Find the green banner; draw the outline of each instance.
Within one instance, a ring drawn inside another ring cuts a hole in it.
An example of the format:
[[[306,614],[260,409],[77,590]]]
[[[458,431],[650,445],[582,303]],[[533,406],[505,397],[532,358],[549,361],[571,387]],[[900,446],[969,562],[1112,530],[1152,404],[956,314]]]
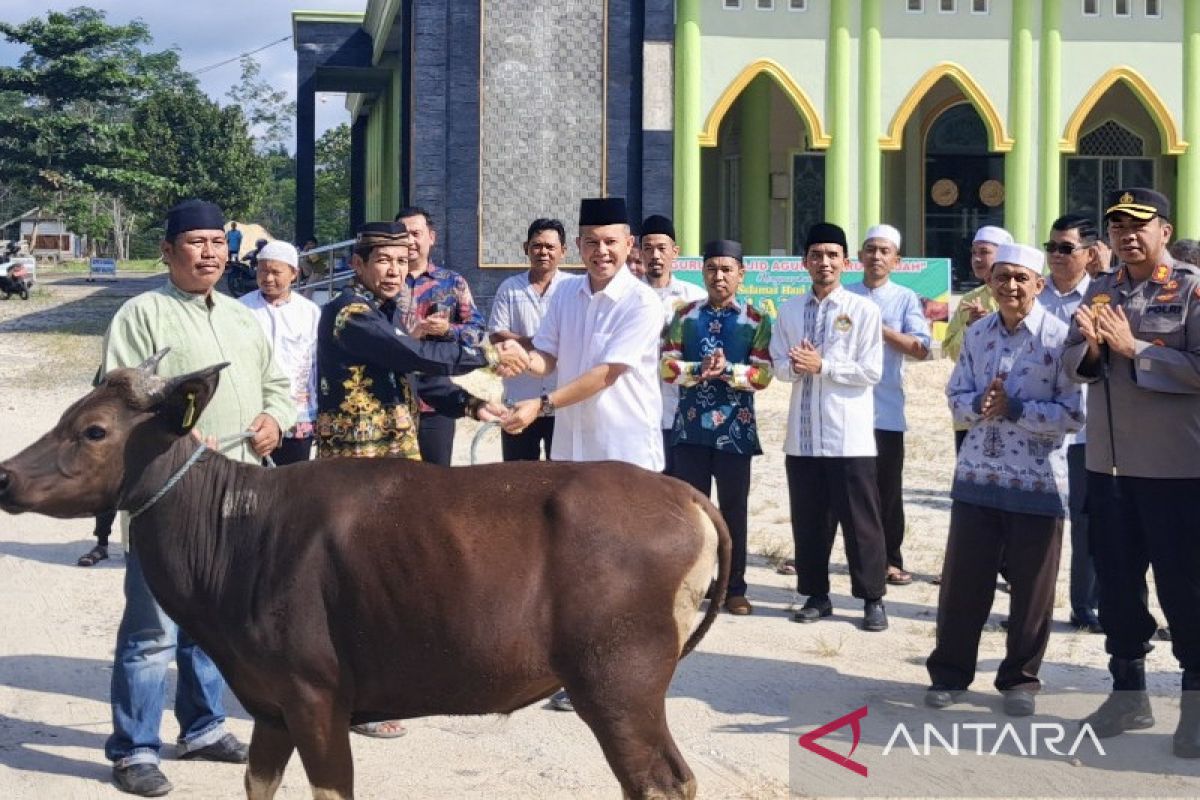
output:
[[[777,314],[778,306],[790,297],[808,293],[812,281],[801,257],[745,257],[746,276],[738,296],[752,303],[758,308],[773,316]],[[947,318],[951,281],[951,260],[944,258],[903,258],[901,263],[892,273],[891,278],[898,284],[911,289],[921,298],[926,317],[932,321],[943,321]],[[674,273],[682,279],[703,286],[701,258],[679,258],[675,263]],[[854,259],[842,274],[843,284],[861,283],[863,267]]]

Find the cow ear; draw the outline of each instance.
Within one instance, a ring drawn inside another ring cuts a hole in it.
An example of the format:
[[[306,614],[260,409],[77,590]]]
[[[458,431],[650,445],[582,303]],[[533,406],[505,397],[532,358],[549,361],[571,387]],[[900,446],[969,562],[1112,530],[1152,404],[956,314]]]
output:
[[[163,398],[158,409],[159,416],[163,418],[173,430],[182,435],[189,432],[193,428],[217,389],[220,371],[228,366],[227,362],[171,379],[163,391]]]

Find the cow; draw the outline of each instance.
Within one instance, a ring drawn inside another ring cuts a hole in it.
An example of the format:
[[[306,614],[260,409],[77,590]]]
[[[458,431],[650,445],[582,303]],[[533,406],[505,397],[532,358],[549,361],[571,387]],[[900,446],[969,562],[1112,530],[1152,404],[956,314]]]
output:
[[[708,499],[680,481],[619,462],[575,463],[528,462],[449,468],[403,460],[329,459],[270,469],[235,462],[206,447],[191,427],[216,389],[222,364],[168,380],[153,374],[162,352],[137,368],[113,370],[92,392],[68,408],[52,431],[0,466],[0,509],[80,518],[113,508],[132,512],[131,537],[151,590],[165,611],[206,650],[254,721],[244,790],[252,800],[273,798],[292,753],[298,750],[315,798],[350,798],[354,789],[349,726],[361,722],[438,715],[508,714],[567,688],[580,717],[592,729],[626,797],[694,797],[696,782],[667,728],[664,697],[678,661],[702,640],[722,603],[729,574],[731,541],[722,517]],[[716,563],[715,597],[692,630]]]

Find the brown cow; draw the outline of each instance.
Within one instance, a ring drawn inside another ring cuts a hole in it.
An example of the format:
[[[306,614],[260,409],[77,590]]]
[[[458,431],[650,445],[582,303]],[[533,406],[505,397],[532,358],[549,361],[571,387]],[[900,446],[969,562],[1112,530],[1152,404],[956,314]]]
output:
[[[272,798],[294,748],[300,755],[316,798],[348,798],[354,785],[348,726],[363,721],[436,715],[510,713],[564,688],[596,736],[624,792],[631,797],[693,797],[696,782],[666,727],[665,695],[678,659],[693,649],[711,625],[724,595],[730,567],[730,534],[709,500],[681,482],[622,463],[515,463],[451,469],[409,461],[332,459],[267,470],[207,452],[192,459],[200,445],[187,429],[216,389],[220,365],[165,382],[147,365],[111,372],[95,391],[70,407],[52,431],[0,467],[0,507],[11,513],[33,511],[59,517],[89,516],[113,507],[136,512],[131,531],[149,586],[164,609],[207,650],[255,722],[245,783],[250,798]],[[690,631],[717,561],[718,593],[696,630]]]

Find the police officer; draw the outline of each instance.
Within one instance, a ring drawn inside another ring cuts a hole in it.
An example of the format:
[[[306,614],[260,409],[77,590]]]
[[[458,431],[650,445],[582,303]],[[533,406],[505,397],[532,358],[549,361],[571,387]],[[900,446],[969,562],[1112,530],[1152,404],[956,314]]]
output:
[[[1169,202],[1160,192],[1134,187],[1110,194],[1105,215],[1110,241],[1122,263],[1116,273],[1097,275],[1075,317],[1063,357],[1064,368],[1077,380],[1094,384],[1088,396],[1089,429],[1086,456],[1092,547],[1100,585],[1100,621],[1105,631],[1114,691],[1086,721],[1100,738],[1155,724],[1146,690],[1144,654],[1157,625],[1147,609],[1146,568],[1153,567],[1159,599],[1173,634],[1173,651],[1183,668],[1181,717],[1172,742],[1176,756],[1200,759],[1200,539],[1195,530],[1195,499],[1200,492],[1200,301],[1200,270],[1170,257],[1167,247],[1172,231]]]

